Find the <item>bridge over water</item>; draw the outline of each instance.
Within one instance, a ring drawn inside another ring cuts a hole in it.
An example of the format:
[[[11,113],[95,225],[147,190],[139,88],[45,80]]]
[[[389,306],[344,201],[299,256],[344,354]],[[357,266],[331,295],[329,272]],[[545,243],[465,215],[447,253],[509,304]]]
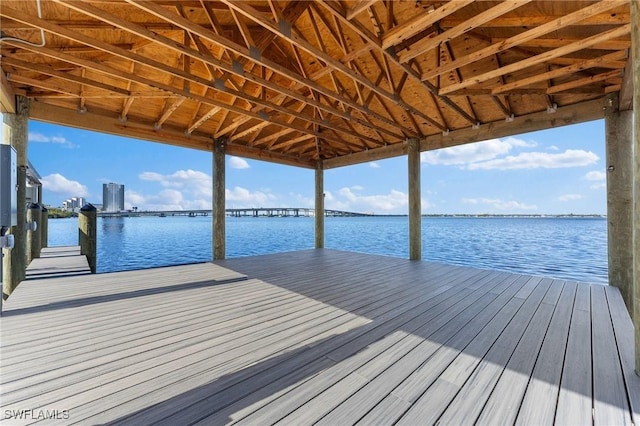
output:
[[[289,207],[260,207],[258,208],[231,208],[225,210],[228,217],[311,217],[315,216],[315,208]],[[133,211],[111,212],[99,212],[97,216],[104,217],[131,217],[154,216],[158,217],[177,216],[186,216],[190,217],[203,216],[207,216],[211,214],[212,210],[171,210],[167,211]],[[364,213],[325,209],[325,217],[352,217],[373,216],[373,213]]]

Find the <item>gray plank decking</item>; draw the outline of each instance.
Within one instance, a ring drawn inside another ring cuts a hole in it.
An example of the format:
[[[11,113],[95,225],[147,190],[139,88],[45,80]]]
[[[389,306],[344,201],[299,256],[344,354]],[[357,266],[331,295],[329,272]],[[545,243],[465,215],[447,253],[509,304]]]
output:
[[[80,246],[58,246],[56,247],[50,247],[42,249],[40,258],[33,259],[26,269],[26,279],[30,280],[37,279],[79,275],[86,275],[91,273],[86,257],[80,254]]]
[[[31,280],[21,284],[5,305],[1,335],[0,407],[5,424],[26,424],[36,420],[7,418],[11,410],[34,410],[30,416],[43,414],[40,410],[69,410],[64,423],[167,424],[431,424],[639,424],[640,379],[633,371],[633,325],[616,288],[499,272],[329,250],[307,251],[241,258],[210,263],[116,273]]]

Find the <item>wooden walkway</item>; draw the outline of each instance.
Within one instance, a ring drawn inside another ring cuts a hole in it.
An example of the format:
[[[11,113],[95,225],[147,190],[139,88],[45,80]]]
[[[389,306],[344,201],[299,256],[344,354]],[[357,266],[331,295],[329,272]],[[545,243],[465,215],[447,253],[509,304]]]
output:
[[[85,256],[80,254],[80,246],[58,246],[56,247],[50,247],[42,249],[40,258],[33,259],[26,270],[26,279],[28,280],[92,274]]]
[[[220,262],[117,273],[26,281],[7,301],[1,323],[1,415],[5,424],[33,423],[36,416],[54,413],[66,418],[58,423],[177,424],[328,424],[556,424],[605,425],[640,424],[640,378],[633,373],[633,327],[616,288],[439,264],[328,250],[307,251],[242,258]],[[33,410],[26,418],[18,419],[21,410]]]

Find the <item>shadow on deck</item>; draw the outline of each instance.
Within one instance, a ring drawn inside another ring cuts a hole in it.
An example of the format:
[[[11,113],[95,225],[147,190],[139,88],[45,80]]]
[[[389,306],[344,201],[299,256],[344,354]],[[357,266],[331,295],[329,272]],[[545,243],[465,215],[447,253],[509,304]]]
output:
[[[35,408],[69,410],[70,421],[139,424],[246,423],[405,424],[507,424],[592,424],[637,424],[640,403],[640,379],[633,372],[633,328],[617,288],[499,272],[328,250],[308,251],[234,259],[222,262],[50,280],[31,282],[6,305],[8,316],[2,319],[2,410]]]

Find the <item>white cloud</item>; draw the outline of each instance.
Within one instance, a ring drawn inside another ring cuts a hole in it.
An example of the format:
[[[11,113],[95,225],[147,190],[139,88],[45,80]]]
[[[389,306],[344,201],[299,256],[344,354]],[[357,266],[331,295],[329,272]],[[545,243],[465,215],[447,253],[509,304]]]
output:
[[[353,192],[352,188],[344,187],[338,191],[338,203],[334,202],[333,207],[326,207],[342,210],[357,211],[361,212],[372,211],[370,210],[388,212],[408,206],[408,195],[402,191],[392,190],[387,194],[371,195],[360,195]]]
[[[289,198],[296,205],[292,205],[292,207],[302,207],[313,208],[315,204],[315,198],[307,197],[301,194],[297,193],[292,193],[292,192],[288,194]],[[325,199],[326,201],[326,196]]]
[[[187,170],[179,170],[171,174],[164,175],[156,172],[148,171],[142,173],[138,176],[140,180],[159,183],[164,189],[154,195],[143,194],[127,189],[125,193],[125,204],[131,203],[132,206],[137,206],[139,210],[171,210],[194,209],[211,209],[212,203],[212,178],[206,173],[189,169]]]
[[[44,189],[63,196],[64,197],[85,197],[89,194],[87,187],[77,181],[70,180],[58,173],[54,173],[46,176],[41,179],[42,184]]]
[[[558,196],[558,200],[563,202],[579,200],[584,198],[584,196],[579,194],[566,194],[559,197]]]
[[[233,156],[229,158],[229,164],[231,168],[236,169],[246,169],[250,168],[250,166],[247,161],[239,157]]]
[[[527,152],[512,156],[469,164],[467,169],[474,170],[488,170],[492,169],[507,170],[519,169],[556,168],[581,167],[591,165],[597,162],[599,158],[596,154],[590,151],[578,150],[566,150],[565,152],[556,154],[540,152]]]
[[[139,177],[141,180],[162,182],[164,179],[163,175],[153,172],[144,172],[139,175]]]
[[[226,189],[225,194],[228,206],[228,207],[233,208],[265,207],[274,207],[274,203],[278,198],[275,194],[259,191],[253,191],[237,186],[232,189]]]
[[[590,188],[595,190],[602,189],[606,188],[606,182],[602,182],[602,183],[595,184],[590,186]]]
[[[370,162],[369,165],[372,168],[380,168],[381,166],[376,162]]]
[[[500,199],[478,198],[463,198],[462,202],[466,204],[479,205],[484,205],[500,211],[507,211],[530,210],[536,210],[538,206],[534,205],[529,205],[516,201],[511,200],[507,201]]]
[[[421,162],[433,165],[453,165],[470,170],[490,170],[494,169],[501,170],[580,167],[594,164],[600,159],[597,155],[590,151],[568,149],[560,154],[558,146],[552,146],[547,149],[555,152],[539,152],[531,151],[508,155],[514,149],[532,148],[538,145],[534,142],[528,142],[517,138],[510,137],[503,139],[493,139],[481,142],[468,144],[421,153]]]
[[[68,141],[64,136],[48,136],[41,133],[33,132],[28,132],[28,141],[38,143],[52,143],[61,145],[67,148],[74,148],[77,146],[70,141]]]
[[[527,142],[523,140],[511,137],[503,139],[493,139],[481,142],[467,144],[431,151],[421,153],[421,162],[433,165],[465,165],[483,161],[491,160],[509,152],[515,147],[523,148],[536,146],[536,142]]]
[[[185,200],[183,193],[175,189],[164,189],[156,194],[148,195],[141,194],[132,190],[125,191],[125,208],[129,209],[134,206],[138,207],[138,210],[149,210],[153,211],[164,210],[211,210],[211,200],[195,199]]]
[[[172,188],[185,191],[189,194],[197,198],[206,199],[211,199],[212,195],[212,177],[203,172],[187,169],[189,170],[178,170],[172,174],[164,175],[154,172],[144,172],[139,175],[140,180],[159,182],[164,188]]]
[[[592,181],[601,181],[606,180],[606,173],[602,171],[590,171],[583,177],[587,180]]]

